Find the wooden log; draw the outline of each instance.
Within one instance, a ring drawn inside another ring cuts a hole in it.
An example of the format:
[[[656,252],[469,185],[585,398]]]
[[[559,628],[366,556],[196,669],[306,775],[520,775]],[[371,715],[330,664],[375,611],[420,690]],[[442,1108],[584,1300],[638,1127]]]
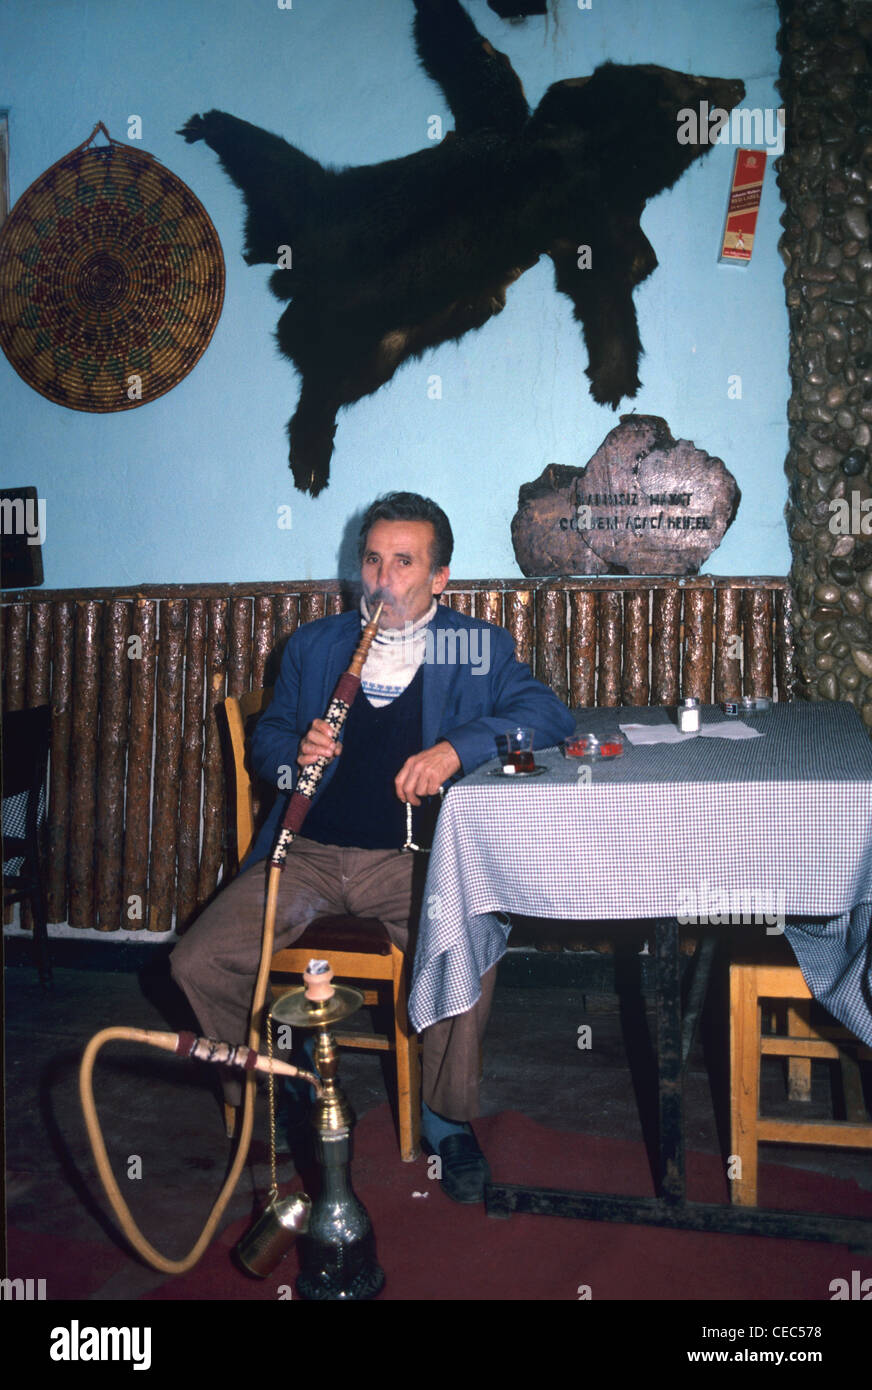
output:
[[[684,592],[684,645],[682,691],[684,697],[694,697],[704,704],[712,703],[714,596],[711,591],[694,590]]]
[[[70,602],[52,603],[51,754],[51,768],[49,788],[48,824],[47,912],[49,923],[66,922],[68,908],[68,855],[70,808],[70,752],[72,720],[73,620],[74,605]]]
[[[741,645],[742,623],[742,593],[740,589],[720,589],[717,595],[716,616],[715,667],[715,689],[714,700],[716,704],[726,701],[735,701],[741,698],[742,690]]]
[[[596,642],[597,628],[596,597],[595,593],[576,590],[570,593],[569,678],[569,706],[590,708],[595,705],[596,674]]]
[[[775,592],[776,671],[777,697],[779,701],[789,701],[795,697],[796,676],[795,663],[795,639],[793,623],[793,600],[790,588],[786,586],[784,590]]]
[[[154,705],[157,655],[157,604],[155,600],[139,598],[134,603],[132,636],[139,640],[133,645],[131,658],[130,721],[127,773],[123,881],[123,910],[126,930],[144,929],[147,918]]]
[[[97,811],[96,927],[102,931],[115,931],[126,924],[122,906],[122,865],[124,826],[124,783],[129,724],[129,690],[133,647],[128,644],[132,623],[132,604],[116,599],[104,605],[103,625]]]
[[[209,624],[206,661],[206,690],[203,804],[203,836],[198,885],[198,906],[202,907],[215,890],[222,861],[226,810],[221,742],[214,709],[225,697],[227,649],[227,600],[211,599],[209,603]]]
[[[598,706],[613,707],[621,705],[621,674],[623,625],[621,595],[617,591],[604,590],[597,596],[599,654],[597,700]]]
[[[326,596],[327,604],[327,615],[339,615],[350,608],[349,599],[349,592],[347,589],[334,592],[328,592]]]
[[[495,589],[484,589],[476,592],[474,609],[475,615],[478,619],[491,623],[497,626],[504,626],[503,617],[503,596],[502,591]]]
[[[50,699],[51,629],[51,605],[44,602],[31,602],[25,615],[29,629],[26,641],[26,679],[25,708],[31,708],[48,704]],[[26,930],[32,930],[33,924],[30,898],[26,898],[20,903],[20,926]],[[13,921],[13,904],[3,906],[3,922]]]
[[[183,701],[183,670],[187,601],[182,599],[163,601],[160,608],[156,722],[156,747],[159,753],[155,761],[152,823],[148,926],[149,931],[165,932],[172,929],[177,860]]]
[[[303,623],[320,619],[326,615],[326,592],[322,589],[316,592],[308,591],[302,594],[300,608],[300,622]]]
[[[178,860],[176,895],[176,916],[177,930],[182,931],[196,914],[200,847],[206,641],[208,622],[207,601],[201,597],[188,600],[185,666],[184,718],[182,737],[181,772],[179,797]],[[258,602],[268,604],[270,629],[272,621],[271,600],[262,597]]]
[[[459,592],[455,592],[450,595],[450,606],[456,611],[467,616],[472,616],[473,610],[473,596],[470,591],[466,590]]]
[[[254,600],[254,629],[251,670],[251,689],[260,689],[266,684],[265,675],[266,666],[274,645],[274,622],[273,599],[268,595],[261,595]]]
[[[230,626],[227,661],[227,695],[238,699],[251,689],[251,658],[252,600],[248,598],[232,598],[230,605]]]
[[[681,589],[674,588],[655,588],[652,610],[651,665],[651,705],[675,705],[679,697]]]
[[[27,678],[26,707],[31,708],[50,703],[51,681],[52,604],[36,601],[31,605],[29,632],[27,642]]]
[[[566,702],[568,698],[567,625],[565,594],[558,588],[545,588],[537,593],[535,603],[536,649],[536,677],[551,688],[561,701]]]
[[[25,708],[26,684],[26,662],[28,603],[8,604],[5,609],[5,626],[3,659],[4,671],[4,710],[15,711]]]
[[[74,928],[92,928],[96,927],[95,856],[97,787],[97,736],[100,700],[100,636],[103,605],[93,599],[76,603],[74,643],[72,734],[71,743],[71,815],[69,845],[69,922]]]
[[[743,606],[745,684],[745,694],[771,696],[773,692],[773,662],[772,657],[773,633],[772,596],[768,590],[754,588],[746,591]]]
[[[507,592],[505,596],[505,625],[513,637],[517,659],[531,666],[533,662],[533,595],[531,591],[518,589]]]
[[[274,647],[283,646],[287,638],[296,630],[300,620],[300,598],[298,594],[289,594],[277,597],[274,601],[275,622],[274,639]]]
[[[634,706],[647,706],[649,697],[649,594],[646,590],[639,592],[624,593],[622,702]]]

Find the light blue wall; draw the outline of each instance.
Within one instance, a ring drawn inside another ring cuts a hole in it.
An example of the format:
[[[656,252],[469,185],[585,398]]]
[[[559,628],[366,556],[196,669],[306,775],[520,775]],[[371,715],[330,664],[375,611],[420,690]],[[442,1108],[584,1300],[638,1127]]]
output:
[[[135,410],[102,416],[63,409],[30,390],[0,354],[3,485],[35,484],[47,503],[45,587],[332,577],[349,519],[378,493],[401,487],[433,495],[452,517],[457,541],[452,573],[459,578],[519,575],[508,532],[520,484],[537,477],[547,463],[583,465],[619,418],[588,396],[584,346],[568,300],[556,293],[547,257],[510,289],[506,310],[477,333],[404,366],[386,388],[340,414],[329,489],[316,500],[295,491],[287,465],[285,425],[297,401],[297,374],[275,349],[272,335],[283,306],[268,292],[268,267],[247,268],[241,257],[243,202],[205,144],[188,145],[173,132],[193,113],[217,107],[275,131],[323,162],[339,165],[377,162],[427,147],[428,116],[452,124],[440,92],[417,66],[411,39],[412,0],[294,0],[290,11],[271,0],[3,0],[0,4],[0,105],[10,108],[11,202],[52,163],[85,139],[99,118],[124,141],[130,114],[143,118],[142,147],[184,179],[206,206],[222,240],[227,267],[226,303],[211,345],[192,373],[165,397]],[[770,157],[752,265],[745,269],[716,264],[735,150],[724,144],[647,207],[642,224],[662,264],[636,296],[643,345],[642,392],[620,409],[663,415],[674,433],[723,458],[743,492],[738,518],[705,569],[721,574],[786,574],[791,558],[784,520],[788,334],[778,241],[781,206]],[[777,0],[597,0],[581,11],[574,0],[549,0],[550,17],[510,26],[479,0],[468,0],[468,10],[481,31],[509,55],[534,106],[550,82],[587,73],[606,58],[744,79],[748,108],[777,107]],[[428,377],[442,375],[443,400],[428,400]],[[292,530],[278,529],[277,508],[292,505]],[[728,398],[728,377],[741,375],[742,399]]]

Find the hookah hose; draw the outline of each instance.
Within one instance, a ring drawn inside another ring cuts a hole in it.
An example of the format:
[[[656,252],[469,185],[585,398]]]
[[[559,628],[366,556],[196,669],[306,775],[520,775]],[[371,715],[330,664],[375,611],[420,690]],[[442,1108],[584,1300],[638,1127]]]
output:
[[[246,1164],[253,1129],[255,1090],[254,1070],[272,1070],[277,1074],[303,1077],[321,1094],[318,1078],[291,1065],[258,1055],[261,1021],[273,951],[278,890],[288,847],[300,829],[329,759],[323,756],[303,769],[288,805],[272,857],[268,881],[260,962],[254,988],[248,1048],[196,1038],[190,1034],[175,1034],[118,1026],[99,1031],[88,1043],[81,1062],[79,1080],[80,1099],[88,1135],[104,1190],[127,1240],[149,1265],[166,1274],[182,1274],[194,1267],[208,1246]],[[143,1043],[194,1058],[243,1067],[246,1071],[242,1124],[233,1164],[200,1236],[186,1257],[176,1260],[166,1258],[147,1241],[137,1227],[113,1175],[99,1123],[93,1092],[93,1068],[102,1045],[120,1039]],[[382,608],[381,602],[363,633],[348,670],[340,676],[324,718],[336,736],[340,732],[360,685],[360,675],[375,634]]]

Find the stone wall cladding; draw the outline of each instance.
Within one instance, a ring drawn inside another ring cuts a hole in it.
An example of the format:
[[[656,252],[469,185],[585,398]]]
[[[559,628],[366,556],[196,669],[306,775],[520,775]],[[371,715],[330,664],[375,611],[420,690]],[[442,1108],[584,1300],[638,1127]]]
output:
[[[872,506],[864,513],[861,504],[872,497],[872,249],[868,211],[872,192],[872,3],[868,0],[780,0],[782,65],[779,87],[786,110],[785,152],[777,162],[778,181],[786,206],[779,248],[787,268],[784,278],[790,325],[789,481],[787,519],[793,554],[791,581],[796,601],[797,693],[810,699],[849,700],[859,709],[866,725],[872,727]],[[833,502],[853,503],[854,533],[840,534]]]

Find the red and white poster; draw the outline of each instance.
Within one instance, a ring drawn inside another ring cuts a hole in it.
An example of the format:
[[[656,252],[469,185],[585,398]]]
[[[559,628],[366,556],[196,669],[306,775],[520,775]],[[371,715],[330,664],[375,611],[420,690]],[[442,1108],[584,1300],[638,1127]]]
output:
[[[750,262],[767,158],[766,153],[756,149],[738,149],[736,156],[728,209],[720,257],[720,262],[746,264]]]

